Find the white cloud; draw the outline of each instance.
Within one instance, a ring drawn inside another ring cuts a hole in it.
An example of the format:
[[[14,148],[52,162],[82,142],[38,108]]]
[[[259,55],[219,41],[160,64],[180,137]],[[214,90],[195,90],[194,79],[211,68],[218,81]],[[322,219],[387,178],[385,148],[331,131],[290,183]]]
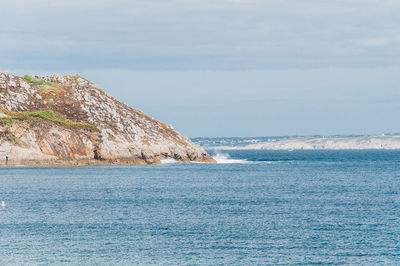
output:
[[[41,64],[45,67],[61,66],[61,60],[69,67],[101,67],[108,64],[112,67],[168,69],[174,68],[187,69],[246,69],[295,67],[368,66],[394,64],[392,58],[400,56],[400,50],[393,36],[400,36],[399,23],[400,1],[310,0],[305,1],[283,0],[151,0],[144,1],[133,0],[85,0],[54,1],[46,0],[3,0],[0,4],[2,15],[0,19],[0,60],[4,62],[12,62],[14,67],[19,64]]]
[[[360,43],[365,46],[378,47],[385,46],[389,45],[390,41],[390,39],[388,38],[368,38],[360,40]]]

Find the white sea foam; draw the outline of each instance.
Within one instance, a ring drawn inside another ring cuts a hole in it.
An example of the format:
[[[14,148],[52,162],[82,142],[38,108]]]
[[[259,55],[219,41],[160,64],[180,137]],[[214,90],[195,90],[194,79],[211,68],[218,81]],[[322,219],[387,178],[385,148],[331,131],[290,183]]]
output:
[[[266,141],[260,141],[255,143],[244,145],[219,146],[211,147],[207,147],[208,149],[227,150],[302,150],[322,150],[326,149],[337,150],[351,150],[374,149],[400,149],[400,135],[383,135],[367,136],[340,136],[318,137],[295,137],[275,138],[271,138]]]
[[[163,164],[168,164],[177,163],[179,162],[172,158],[168,158],[166,159],[162,159],[161,162]]]
[[[229,154],[225,153],[216,152],[212,157],[215,159],[218,164],[245,164],[250,162],[246,160],[236,159],[231,159]]]

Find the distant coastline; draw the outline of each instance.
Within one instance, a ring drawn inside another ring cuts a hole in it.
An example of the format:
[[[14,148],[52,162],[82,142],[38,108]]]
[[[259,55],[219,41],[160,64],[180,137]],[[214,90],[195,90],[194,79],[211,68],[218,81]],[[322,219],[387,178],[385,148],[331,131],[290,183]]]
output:
[[[379,135],[343,135],[321,136],[292,136],[272,137],[236,138],[232,137],[228,138],[193,138],[192,140],[206,149],[213,150],[365,150],[369,149],[392,150],[400,149],[400,134],[381,134]]]

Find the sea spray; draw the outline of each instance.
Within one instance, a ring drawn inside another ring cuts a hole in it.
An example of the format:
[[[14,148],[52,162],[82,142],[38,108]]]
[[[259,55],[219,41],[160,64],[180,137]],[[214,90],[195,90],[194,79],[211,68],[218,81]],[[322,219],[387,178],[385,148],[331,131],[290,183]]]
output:
[[[212,157],[216,160],[218,164],[242,164],[249,163],[249,161],[241,159],[231,159],[229,154],[228,153],[224,153],[217,151],[213,155]]]

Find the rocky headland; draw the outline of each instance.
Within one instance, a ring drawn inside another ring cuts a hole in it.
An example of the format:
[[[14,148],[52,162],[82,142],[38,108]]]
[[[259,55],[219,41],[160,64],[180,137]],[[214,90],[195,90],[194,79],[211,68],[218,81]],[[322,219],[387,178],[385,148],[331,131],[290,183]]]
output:
[[[62,77],[55,75],[45,77],[29,76],[20,77],[9,73],[0,72],[0,165],[79,165],[102,164],[148,164],[159,163],[164,159],[173,159],[179,161],[216,162],[204,149],[193,143],[172,128],[121,102],[101,90],[93,83],[80,76],[66,76]]]

